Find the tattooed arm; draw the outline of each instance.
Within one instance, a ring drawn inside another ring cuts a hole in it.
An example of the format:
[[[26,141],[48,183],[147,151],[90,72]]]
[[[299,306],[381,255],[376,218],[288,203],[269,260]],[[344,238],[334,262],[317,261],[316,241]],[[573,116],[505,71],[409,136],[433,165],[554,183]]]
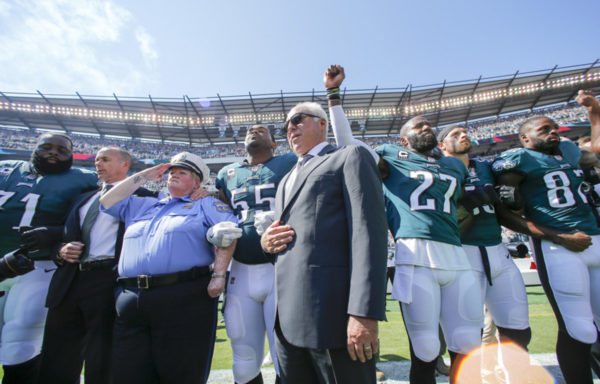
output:
[[[131,195],[141,186],[148,181],[160,180],[171,164],[160,164],[150,168],[141,171],[127,178],[104,194],[100,197],[100,202],[104,208],[109,208]]]

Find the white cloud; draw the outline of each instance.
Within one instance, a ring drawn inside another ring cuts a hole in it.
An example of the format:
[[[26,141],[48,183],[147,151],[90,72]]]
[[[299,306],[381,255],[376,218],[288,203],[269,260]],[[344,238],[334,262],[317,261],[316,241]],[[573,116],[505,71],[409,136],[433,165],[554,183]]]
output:
[[[113,94],[141,96],[145,95],[153,78],[158,54],[154,47],[153,40],[128,10],[112,2],[96,0],[52,0],[25,0],[10,5],[0,0],[0,90],[6,92],[33,92],[38,89],[46,93],[61,93],[74,94],[75,90],[86,94],[107,95]]]
[[[136,39],[140,45],[140,49],[146,60],[148,65],[152,65],[152,63],[158,59],[158,53],[154,46],[154,40],[151,35],[146,32],[143,28],[138,28],[135,33]]]

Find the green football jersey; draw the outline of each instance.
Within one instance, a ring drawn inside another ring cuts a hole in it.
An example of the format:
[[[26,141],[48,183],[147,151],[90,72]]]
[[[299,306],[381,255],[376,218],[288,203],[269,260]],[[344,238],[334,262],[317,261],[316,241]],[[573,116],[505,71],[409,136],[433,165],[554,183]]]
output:
[[[395,238],[419,238],[432,240],[461,246],[460,237],[456,214],[456,205],[468,173],[463,163],[458,159],[450,157],[425,157],[397,146],[387,144],[377,148],[377,152],[389,164],[390,174],[384,182],[384,194],[386,198],[386,207],[389,227]]]
[[[0,256],[18,248],[21,243],[18,228],[24,226],[54,226],[63,225],[70,206],[73,200],[84,191],[99,187],[96,174],[89,171],[77,169],[71,169],[64,173],[51,175],[38,175],[29,162],[21,161],[0,161]],[[44,249],[29,254],[33,259],[50,259],[50,250]]]
[[[584,175],[579,165],[581,153],[578,147],[570,141],[561,141],[559,145],[560,155],[550,155],[529,149],[521,148],[509,150],[501,154],[494,162],[492,168],[495,175],[499,175],[506,172],[517,172],[525,177],[518,188],[524,201],[525,216],[530,220],[536,223],[553,227],[565,231],[579,230],[593,236],[600,233],[591,209],[584,194],[581,190],[581,185],[584,179]]]
[[[234,212],[238,218],[240,227],[243,231],[242,237],[238,239],[233,259],[246,264],[260,264],[268,262],[260,245],[260,238],[254,226],[254,214],[258,211],[267,211],[275,209],[275,197],[278,185],[281,180],[296,164],[297,158],[293,153],[276,156],[262,164],[251,165],[246,162],[231,164],[221,169],[218,174],[216,182],[217,188],[223,190],[231,203]]]
[[[473,220],[472,224],[466,232],[461,237],[461,243],[476,246],[493,246],[501,243],[501,228],[497,220],[494,205],[487,204],[482,206],[474,208],[472,212],[473,216]],[[487,184],[494,185],[494,180],[491,169],[491,162],[487,161],[471,159],[468,168],[469,174],[466,185],[483,186]]]

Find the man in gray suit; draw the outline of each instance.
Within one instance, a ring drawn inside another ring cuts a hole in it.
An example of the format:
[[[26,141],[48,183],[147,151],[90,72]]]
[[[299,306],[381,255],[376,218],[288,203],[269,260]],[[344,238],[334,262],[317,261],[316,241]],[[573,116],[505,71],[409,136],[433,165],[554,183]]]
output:
[[[277,191],[275,221],[262,235],[261,244],[265,252],[274,258],[276,271],[276,325],[277,351],[280,361],[282,383],[375,383],[375,362],[372,358],[378,349],[378,321],[385,319],[385,282],[387,247],[387,232],[381,181],[371,155],[363,147],[351,146],[338,149],[326,143],[327,115],[318,103],[300,103],[290,110],[286,124],[288,142],[299,159],[297,166],[281,180]]]

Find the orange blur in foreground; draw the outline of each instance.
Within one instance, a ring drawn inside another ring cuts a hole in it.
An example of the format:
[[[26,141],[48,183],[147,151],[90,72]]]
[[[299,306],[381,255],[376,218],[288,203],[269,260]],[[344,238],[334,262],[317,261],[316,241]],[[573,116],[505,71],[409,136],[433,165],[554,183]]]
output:
[[[503,342],[500,344],[494,343],[485,345],[474,350],[463,358],[453,370],[450,382],[456,384],[461,384],[482,383],[482,378],[484,383],[489,384],[504,384],[508,381],[512,384],[526,384],[530,383],[543,384],[552,384],[556,383],[555,379],[540,365],[530,365],[530,358],[528,352],[511,342]],[[502,364],[499,363],[498,354],[500,348],[502,355]],[[508,375],[509,381],[504,376]]]

